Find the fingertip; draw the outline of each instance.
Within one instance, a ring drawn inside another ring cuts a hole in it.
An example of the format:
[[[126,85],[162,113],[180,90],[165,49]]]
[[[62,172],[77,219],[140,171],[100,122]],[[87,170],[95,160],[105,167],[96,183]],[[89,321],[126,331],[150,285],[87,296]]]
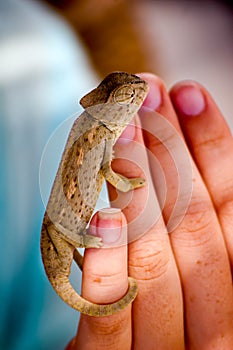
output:
[[[139,73],[141,74],[137,74],[140,78],[145,80],[149,85],[149,91],[147,96],[143,104],[143,106],[153,110],[157,110],[160,106],[162,102],[161,85],[162,87],[163,83],[160,78],[155,75],[151,73]]]
[[[197,116],[201,114],[205,111],[206,107],[206,100],[204,91],[200,84],[190,80],[191,81],[185,81],[177,83],[170,91],[170,96],[174,107],[177,112],[182,115],[189,117],[193,117]]]
[[[106,248],[107,247],[111,247],[126,244],[127,240],[126,221],[124,215],[119,208],[103,208],[96,213],[93,217],[90,224],[89,229],[90,234],[101,238]]]
[[[121,298],[127,290],[128,286],[127,253],[127,226],[124,220],[124,216],[119,209],[107,208],[96,213],[92,219],[90,225],[89,234],[101,237],[104,242],[103,248],[109,248],[107,249],[95,249],[89,248],[85,250],[83,269],[83,277],[82,292],[85,298],[96,303],[111,303]]]

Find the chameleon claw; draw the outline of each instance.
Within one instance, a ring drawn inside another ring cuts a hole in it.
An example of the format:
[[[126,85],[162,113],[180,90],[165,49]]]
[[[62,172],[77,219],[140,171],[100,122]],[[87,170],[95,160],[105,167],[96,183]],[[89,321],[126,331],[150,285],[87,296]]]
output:
[[[100,237],[92,236],[94,235],[85,234],[83,237],[83,247],[88,248],[99,248],[103,245],[102,240]]]
[[[142,178],[131,178],[133,179],[128,179],[133,188],[133,189],[138,188],[139,188],[145,185],[146,180]]]

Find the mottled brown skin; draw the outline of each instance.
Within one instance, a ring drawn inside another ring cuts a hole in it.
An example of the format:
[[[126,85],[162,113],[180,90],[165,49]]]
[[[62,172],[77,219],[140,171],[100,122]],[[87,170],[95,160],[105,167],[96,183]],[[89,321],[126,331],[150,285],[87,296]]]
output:
[[[116,173],[111,169],[112,153],[112,148],[115,142],[142,104],[148,91],[148,84],[137,76],[122,72],[108,74],[98,87],[83,97],[80,102],[85,110],[80,117],[75,120],[69,135],[52,189],[44,217],[41,235],[41,250],[44,266],[48,277],[54,289],[65,302],[78,311],[91,316],[105,316],[110,315],[124,308],[135,299],[137,292],[137,283],[129,277],[129,288],[127,294],[117,302],[107,305],[100,305],[89,302],[80,296],[73,288],[69,280],[71,266],[73,258],[81,268],[82,260],[76,248],[80,247],[91,248],[98,248],[102,245],[100,237],[91,236],[86,233],[86,228],[95,207],[104,178],[119,190],[125,192],[144,185],[143,178],[128,179]]]

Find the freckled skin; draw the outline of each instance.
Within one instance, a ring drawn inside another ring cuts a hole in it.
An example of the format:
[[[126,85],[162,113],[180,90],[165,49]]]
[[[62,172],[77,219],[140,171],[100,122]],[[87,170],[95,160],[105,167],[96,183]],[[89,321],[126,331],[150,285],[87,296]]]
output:
[[[76,119],[71,129],[53,185],[43,221],[41,235],[41,253],[46,273],[50,282],[57,293],[68,305],[85,314],[92,316],[105,316],[113,314],[125,307],[135,299],[137,292],[137,285],[133,279],[129,277],[129,288],[127,294],[121,299],[113,304],[105,305],[94,304],[84,299],[75,291],[70,283],[69,278],[72,261],[74,259],[81,269],[82,258],[76,249],[77,247],[94,248],[101,248],[101,239],[87,234],[86,228],[95,207],[104,178],[119,190],[125,192],[143,186],[145,181],[141,178],[128,179],[116,173],[111,169],[112,153],[112,148],[115,142],[142,104],[148,91],[148,84],[137,76],[122,72],[110,73],[98,87],[83,97],[80,102],[85,110],[80,117]]]

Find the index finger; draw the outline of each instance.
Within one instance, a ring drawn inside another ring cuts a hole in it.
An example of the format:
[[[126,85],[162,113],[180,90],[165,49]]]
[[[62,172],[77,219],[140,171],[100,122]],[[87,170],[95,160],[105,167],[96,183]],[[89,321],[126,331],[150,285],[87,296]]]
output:
[[[131,276],[137,279],[139,291],[133,306],[133,341],[135,348],[154,348],[158,343],[161,348],[174,348],[174,344],[178,345],[177,349],[183,349],[183,328],[182,297],[179,278],[167,233],[151,178],[147,155],[147,151],[144,144],[139,121],[136,117],[134,124],[128,126],[126,130],[115,147],[115,158],[112,164],[114,170],[127,177],[144,177],[146,180],[146,185],[128,193],[118,193],[109,185],[109,194],[114,206],[121,207],[126,217],[128,223],[129,237],[129,272]],[[168,321],[167,319],[168,315],[172,315]]]
[[[127,247],[126,242],[127,236],[125,219],[120,210],[113,209],[109,208],[98,212],[92,219],[90,233],[93,235],[101,236],[103,242],[114,247],[98,249],[87,249],[85,252],[83,265],[82,296],[86,299],[96,304],[111,304],[116,302],[126,295],[128,289],[127,256]],[[98,317],[92,317],[81,314],[77,336],[69,346],[69,349],[102,349],[122,349],[129,350],[131,346],[131,304],[125,308],[110,316]]]

